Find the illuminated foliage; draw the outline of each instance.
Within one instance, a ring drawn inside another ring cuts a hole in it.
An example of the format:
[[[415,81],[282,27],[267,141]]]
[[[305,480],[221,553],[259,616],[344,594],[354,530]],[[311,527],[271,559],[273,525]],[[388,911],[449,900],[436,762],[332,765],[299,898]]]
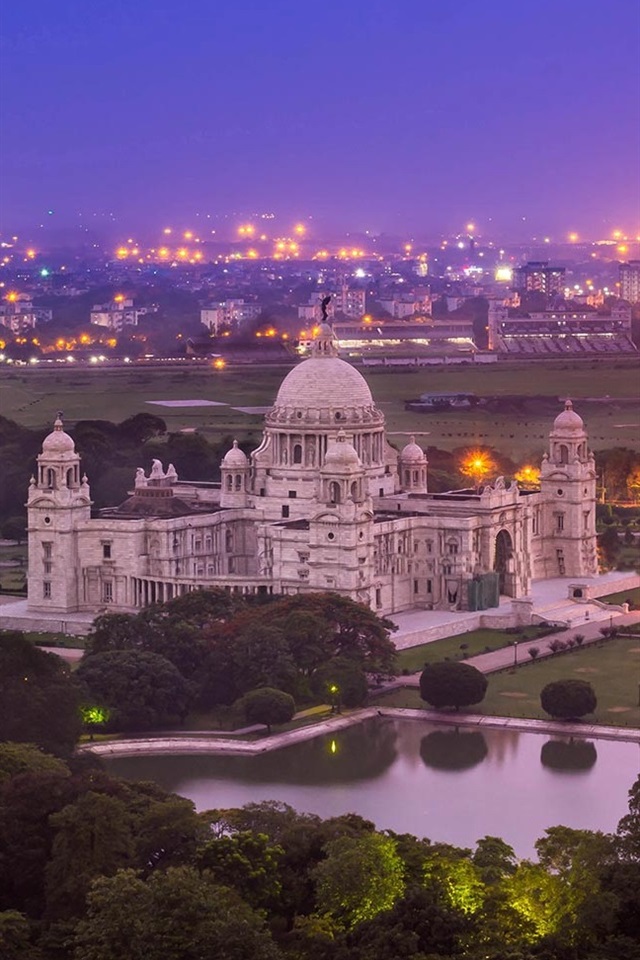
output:
[[[497,474],[498,470],[498,466],[494,457],[490,451],[480,448],[476,448],[464,453],[459,465],[459,471],[463,477],[472,479],[475,485],[479,485]]]
[[[466,857],[458,855],[463,851],[455,851],[445,847],[434,847],[425,860],[423,871],[424,882],[428,886],[435,884],[442,892],[450,905],[465,914],[472,915],[478,912],[482,907],[485,895],[485,887],[478,867]]]
[[[99,726],[107,723],[110,717],[110,710],[104,706],[92,705],[81,706],[80,711],[83,723],[88,726]]]
[[[357,924],[372,918],[382,911],[390,909],[404,892],[404,867],[393,840],[378,833],[370,833],[357,837],[342,836],[326,845],[327,857],[315,868],[317,910],[321,914],[328,915],[338,928],[351,928]]]
[[[520,486],[525,488],[538,487],[540,482],[540,469],[529,465],[522,466],[515,474],[514,478]]]

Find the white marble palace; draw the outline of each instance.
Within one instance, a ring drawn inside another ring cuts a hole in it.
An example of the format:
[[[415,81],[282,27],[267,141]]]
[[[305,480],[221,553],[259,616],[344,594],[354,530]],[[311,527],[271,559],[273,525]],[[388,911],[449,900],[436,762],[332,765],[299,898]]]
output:
[[[180,481],[173,466],[155,461],[149,476],[138,468],[134,488],[125,503],[92,517],[90,487],[72,441],[59,418],[45,441],[28,491],[29,610],[50,613],[132,611],[213,584],[235,592],[288,594],[332,590],[367,604],[384,615],[410,610],[481,610],[498,605],[500,594],[523,599],[534,579],[564,576],[576,580],[597,575],[595,467],[582,420],[568,401],[554,422],[542,463],[540,491],[524,491],[500,478],[480,489],[429,494],[426,454],[413,440],[399,452],[385,438],[385,418],[375,404],[364,377],[340,357],[331,326],[323,324],[311,357],[300,362],[285,378],[266,417],[262,442],[248,459],[235,442],[221,463],[221,483]]]

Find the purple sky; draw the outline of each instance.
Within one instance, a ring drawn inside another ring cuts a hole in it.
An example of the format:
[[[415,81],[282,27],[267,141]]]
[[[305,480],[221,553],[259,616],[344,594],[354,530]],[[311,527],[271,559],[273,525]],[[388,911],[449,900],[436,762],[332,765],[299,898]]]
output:
[[[311,215],[328,226],[427,234],[458,229],[472,219],[484,233],[565,235],[569,230],[600,237],[617,227],[640,234],[640,2],[633,0],[541,0],[533,4],[502,0],[139,0],[26,0],[2,5],[0,61],[1,130],[0,213],[4,231],[46,222],[64,227],[97,214],[94,224],[113,214],[117,231],[158,230],[164,225],[197,226],[196,214],[229,215],[231,224],[254,212],[273,211],[286,223]]]

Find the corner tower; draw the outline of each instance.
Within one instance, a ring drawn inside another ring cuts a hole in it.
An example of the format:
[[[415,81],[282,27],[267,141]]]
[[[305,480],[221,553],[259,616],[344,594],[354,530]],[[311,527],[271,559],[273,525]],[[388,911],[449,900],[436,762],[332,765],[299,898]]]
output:
[[[572,401],[566,400],[564,410],[556,419],[549,437],[549,451],[544,455],[541,467],[540,483],[541,487],[539,521],[542,544],[543,576],[587,577],[597,575],[596,512],[596,474],[594,456],[588,448],[588,438],[582,419],[574,412]]]
[[[61,415],[57,416],[53,431],[43,440],[42,451],[37,458],[37,476],[31,478],[27,500],[29,559],[28,592],[29,609],[59,613],[77,611],[80,600],[78,578],[78,532],[83,523],[89,520],[91,504],[89,487],[86,476],[80,475],[80,458],[75,449],[74,440],[64,431]]]

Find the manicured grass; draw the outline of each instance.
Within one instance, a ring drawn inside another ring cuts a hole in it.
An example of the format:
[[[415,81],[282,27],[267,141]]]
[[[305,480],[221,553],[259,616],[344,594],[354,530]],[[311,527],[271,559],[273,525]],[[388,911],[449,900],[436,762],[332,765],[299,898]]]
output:
[[[13,561],[17,561],[25,566],[18,565],[12,566],[0,566],[0,592],[20,593],[26,589],[26,571],[27,545],[23,544],[7,545],[0,545],[0,562],[5,563]]]
[[[540,455],[546,444],[553,414],[548,404],[539,410],[534,404],[525,412],[517,407],[496,411],[482,409],[441,411],[425,414],[404,410],[404,402],[428,390],[474,392],[481,396],[522,395],[556,399],[570,394],[575,399],[609,395],[612,399],[602,404],[589,404],[585,413],[591,446],[597,449],[623,444],[637,449],[638,441],[627,407],[617,407],[616,400],[637,396],[637,362],[625,358],[602,366],[601,361],[581,362],[564,359],[537,364],[503,363],[481,367],[438,366],[406,370],[361,369],[386,417],[389,435],[400,444],[405,434],[415,433],[424,445],[431,444],[447,449],[479,443],[493,445],[516,459]],[[229,432],[241,439],[260,439],[262,416],[236,412],[233,406],[263,406],[271,404],[290,365],[267,366],[258,362],[246,367],[228,367],[224,372],[202,367],[67,369],[4,371],[0,387],[0,406],[5,416],[31,427],[42,427],[51,422],[57,408],[64,410],[67,420],[98,418],[120,421],[142,410],[164,417],[170,431],[196,427],[216,442]],[[149,406],[148,400],[191,399],[200,397],[223,402],[229,406],[194,408],[168,408]],[[594,386],[595,369],[599,378]]]
[[[636,609],[640,606],[640,587],[637,587],[630,590],[619,592],[598,598],[603,602],[614,604],[619,604],[630,601]]]
[[[457,660],[465,659],[464,654],[468,657],[487,652],[487,647],[496,650],[511,645],[515,639],[535,639],[541,635],[539,627],[524,627],[516,634],[510,634],[500,630],[480,629],[406,649],[398,652],[398,667],[400,671],[416,672],[422,670],[426,662],[432,662],[446,659]]]
[[[515,671],[509,670],[490,675],[487,693],[482,703],[470,708],[465,712],[488,715],[549,719],[539,703],[540,690],[548,683],[558,679],[576,678],[586,680],[594,686],[598,700],[598,706],[594,716],[584,718],[586,722],[595,722],[610,726],[640,727],[639,687],[640,667],[640,639],[636,637],[620,637],[615,640],[584,648],[541,661],[526,663]],[[416,689],[404,689],[380,696],[377,701],[380,705],[417,708],[427,708]]]

